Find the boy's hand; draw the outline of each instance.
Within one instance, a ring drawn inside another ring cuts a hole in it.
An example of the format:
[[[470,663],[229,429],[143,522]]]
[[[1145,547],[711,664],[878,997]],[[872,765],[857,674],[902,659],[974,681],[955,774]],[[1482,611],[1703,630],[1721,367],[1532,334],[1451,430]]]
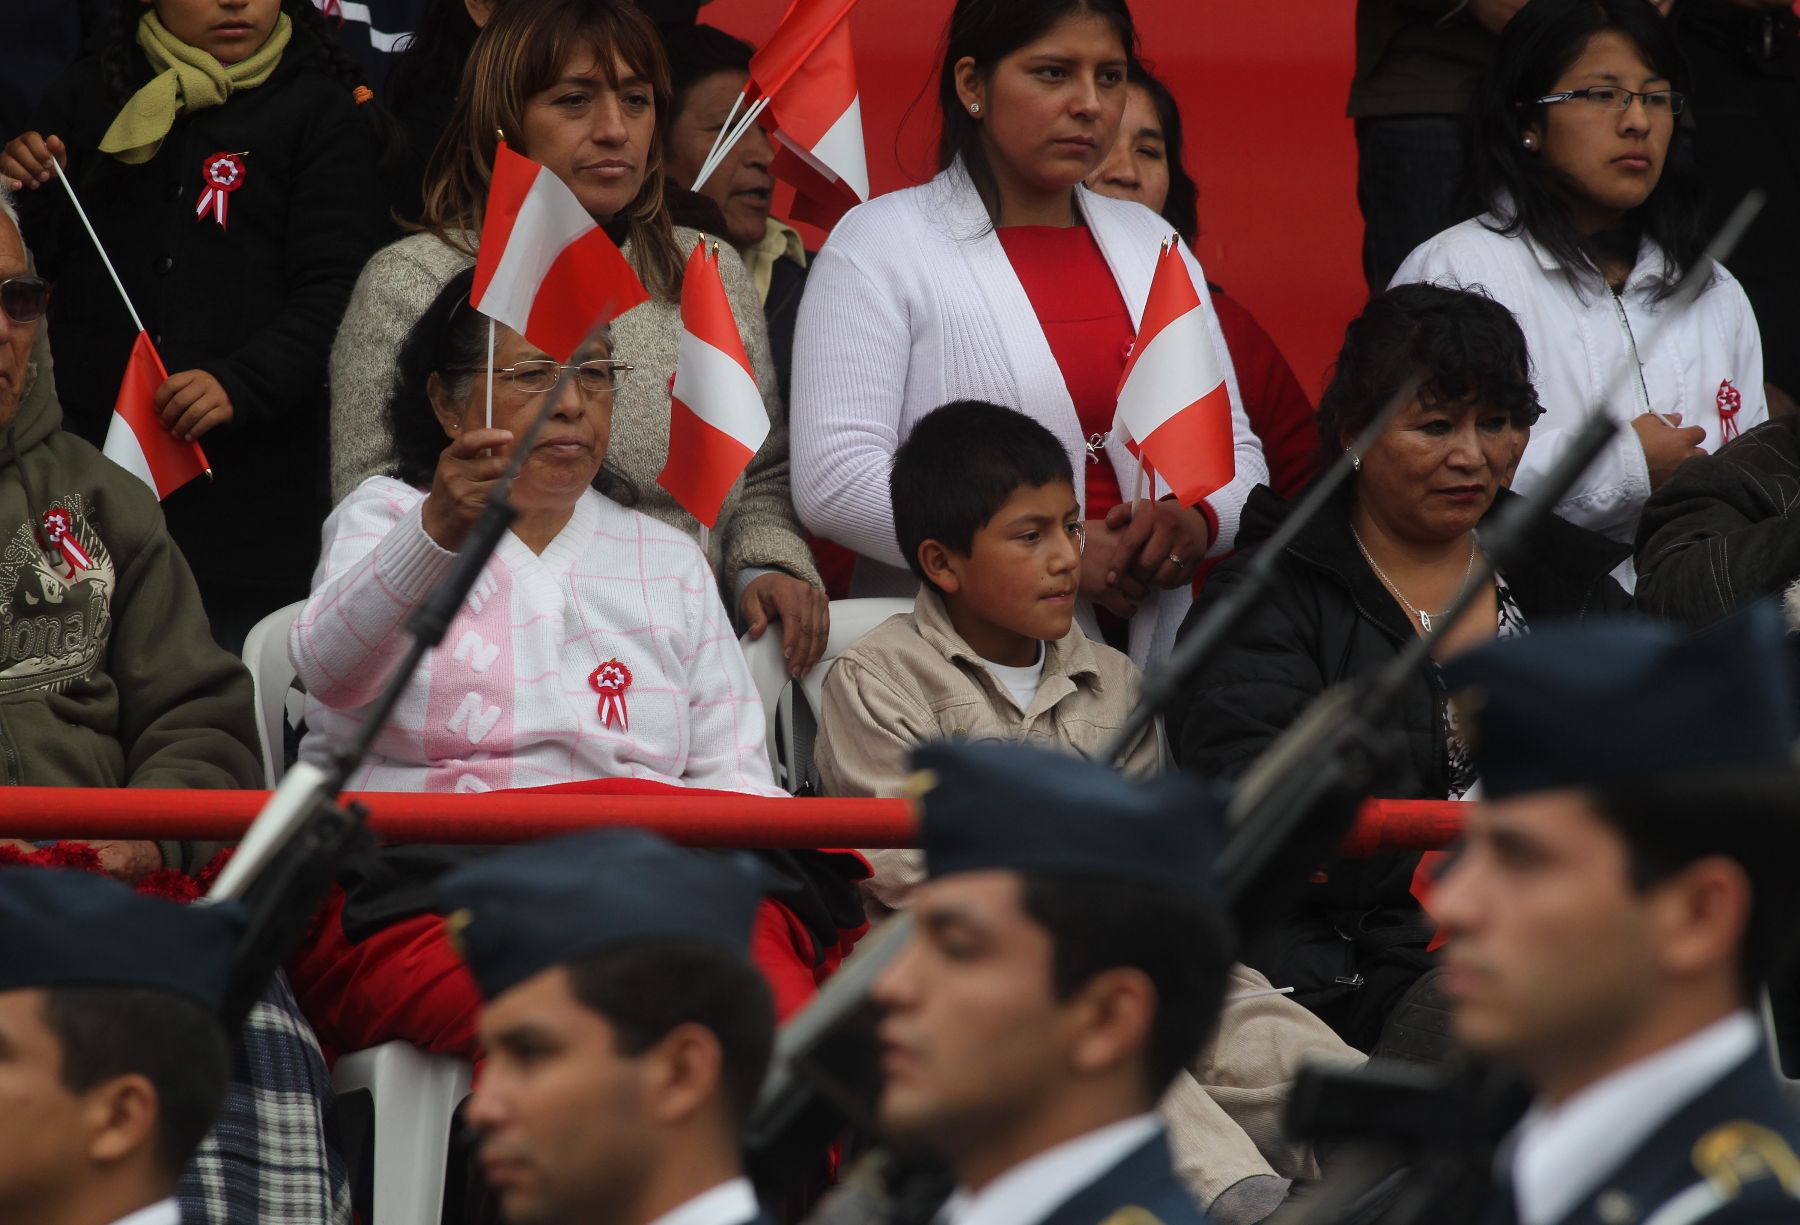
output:
[[[214,376],[204,370],[194,369],[172,374],[154,395],[163,423],[178,439],[194,440],[233,419],[233,407],[227,394]]]
[[[829,599],[823,590],[792,576],[772,573],[759,576],[743,592],[741,608],[747,636],[753,640],[759,639],[772,621],[780,621],[783,633],[783,652],[790,676],[798,678],[809,672],[824,652],[829,636]]]
[[[50,181],[54,173],[52,163],[67,168],[66,146],[55,134],[45,138],[33,130],[14,138],[0,152],[0,174],[5,176],[12,191],[34,189]]]

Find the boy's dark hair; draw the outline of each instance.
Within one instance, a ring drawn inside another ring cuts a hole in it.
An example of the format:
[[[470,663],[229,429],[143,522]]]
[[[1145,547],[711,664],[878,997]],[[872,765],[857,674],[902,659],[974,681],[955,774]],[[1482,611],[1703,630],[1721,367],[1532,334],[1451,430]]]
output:
[[[928,582],[918,559],[919,546],[932,539],[966,557],[976,534],[1019,488],[1074,481],[1070,461],[1060,442],[1042,424],[1019,412],[983,401],[963,400],[941,406],[923,417],[896,451],[889,481],[898,545],[915,575]]]
[[[752,45],[712,26],[698,24],[664,29],[663,39],[670,66],[672,100],[670,121],[683,110],[688,91],[701,80],[721,72],[747,73],[755,50]]]
[[[956,86],[955,64],[964,57],[973,58],[980,73],[989,75],[1000,60],[1044,35],[1067,16],[1096,16],[1110,23],[1118,34],[1128,60],[1135,55],[1137,43],[1134,23],[1126,0],[957,0],[945,34],[938,87],[941,122],[937,167],[944,170],[960,157],[987,209],[991,222],[999,225],[999,186],[981,143],[981,122],[964,110]]]
[[[429,378],[434,374],[449,382],[454,398],[461,399],[473,387],[474,374],[450,374],[487,365],[487,319],[467,303],[474,279],[473,265],[452,276],[408,334],[398,356],[396,382],[385,407],[396,456],[388,474],[416,488],[430,488],[441,454],[449,442],[432,408],[428,391]],[[592,483],[595,490],[626,507],[635,504],[638,494],[630,480],[604,464]]]
[[[1626,846],[1631,884],[1640,892],[1651,888],[1705,857],[1722,856],[1739,863],[1752,883],[1752,910],[1739,951],[1739,983],[1748,1004],[1794,954],[1800,919],[1800,893],[1794,889],[1791,866],[1800,832],[1800,785],[1791,769],[1706,770],[1598,787],[1591,794],[1596,814],[1615,830]]]
[[[129,1074],[146,1076],[156,1092],[158,1109],[153,1153],[158,1171],[173,1185],[214,1123],[223,1104],[231,1068],[230,1048],[218,1019],[197,1003],[162,991],[106,987],[58,987],[45,990],[41,1015],[60,1047],[60,1081],[71,1093],[83,1093],[106,1081]]]
[[[1593,240],[1579,230],[1553,170],[1541,156],[1523,148],[1524,125],[1541,118],[1548,107],[1538,104],[1597,34],[1615,31],[1633,44],[1651,69],[1680,91],[1685,68],[1668,22],[1648,0],[1531,0],[1506,24],[1491,60],[1475,88],[1466,121],[1466,193],[1474,210],[1497,212],[1503,235],[1527,234],[1559,262],[1574,282],[1600,289],[1600,253]],[[1705,243],[1703,186],[1692,149],[1692,132],[1676,120],[1660,179],[1648,199],[1625,218],[1629,238],[1649,237],[1665,252],[1668,264],[1656,290],[1660,299],[1672,293],[1682,274],[1701,257]]]
[[[774,1041],[774,1007],[768,983],[745,956],[713,944],[673,938],[635,943],[566,966],[572,992],[579,1002],[605,1019],[613,1029],[619,1053],[630,1058],[645,1052],[680,1024],[695,1023],[714,1033],[722,1052],[722,1091],[734,1127],[741,1129],[749,1117],[766,1072]]]
[[[1329,461],[1344,450],[1343,436],[1358,436],[1410,377],[1421,375],[1420,396],[1440,404],[1478,403],[1510,415],[1523,427],[1542,413],[1531,380],[1529,358],[1523,333],[1510,311],[1480,291],[1419,283],[1397,286],[1375,295],[1351,323],[1317,412],[1323,451]]]
[[[1191,248],[1198,233],[1197,186],[1184,164],[1184,134],[1179,108],[1171,90],[1146,65],[1133,59],[1129,69],[1128,84],[1143,88],[1150,99],[1163,135],[1169,186],[1160,215]]]
[[[1022,874],[1022,907],[1029,917],[1048,932],[1052,943],[1052,987],[1055,998],[1066,1001],[1097,974],[1120,966],[1139,969],[1154,983],[1157,997],[1156,1015],[1144,1055],[1147,1102],[1159,1098],[1178,1073],[1194,1060],[1214,1030],[1222,1008],[1232,959],[1230,925],[1217,906],[1136,882],[1030,870]]]

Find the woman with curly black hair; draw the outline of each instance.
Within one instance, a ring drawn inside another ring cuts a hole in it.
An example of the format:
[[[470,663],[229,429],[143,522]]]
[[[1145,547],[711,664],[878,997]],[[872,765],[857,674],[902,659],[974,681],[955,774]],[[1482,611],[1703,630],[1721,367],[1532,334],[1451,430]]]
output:
[[[328,350],[359,268],[380,242],[385,208],[376,173],[376,137],[358,67],[333,41],[311,0],[113,0],[110,31],[99,53],[77,63],[45,100],[32,127],[0,152],[0,174],[25,188],[20,204],[24,232],[57,291],[47,320],[67,427],[97,445],[103,444],[136,330],[97,252],[54,176],[52,162],[63,165],[170,375],[155,394],[164,425],[179,436],[201,439],[214,475],[172,493],[163,504],[169,528],[195,572],[216,638],[233,649],[259,617],[305,595],[325,511],[325,379]]]
[[[1327,687],[1374,673],[1434,624],[1481,559],[1480,527],[1511,497],[1504,484],[1539,412],[1523,336],[1508,310],[1480,293],[1409,284],[1378,294],[1350,326],[1318,415],[1326,455],[1344,453],[1413,375],[1421,388],[1360,457],[1350,485],[1277,558],[1272,595],[1231,642],[1205,665],[1168,718],[1168,734],[1180,765],[1210,777],[1237,778]],[[1423,951],[1431,933],[1409,891],[1417,856],[1391,856],[1333,864],[1291,929],[1245,959],[1313,1007],[1351,1043],[1366,1048],[1378,1038],[1391,1003],[1428,967]],[[1630,602],[1608,572],[1629,554],[1627,548],[1553,517],[1541,530],[1526,557],[1487,583],[1471,610],[1435,648],[1440,658],[1496,637],[1517,634],[1539,618],[1616,611]],[[1428,662],[1392,714],[1394,730],[1404,735],[1409,752],[1375,793],[1390,798],[1463,798],[1477,783],[1434,662]],[[1243,580],[1250,552],[1273,532],[1290,508],[1265,488],[1254,492],[1244,512],[1237,555],[1215,571],[1183,626],[1184,635]]]
[[[1469,185],[1479,215],[1437,235],[1408,256],[1393,280],[1482,286],[1517,315],[1534,359],[1534,381],[1547,415],[1518,471],[1519,489],[1528,493],[1571,444],[1585,418],[1599,412],[1629,425],[1557,505],[1558,514],[1630,544],[1646,499],[1686,460],[1767,419],[1760,336],[1746,295],[1724,267],[1700,267],[1703,290],[1691,300],[1672,297],[1679,279],[1705,259],[1701,185],[1690,148],[1694,134],[1682,123],[1684,65],[1666,22],[1648,0],[1531,0],[1506,26],[1468,112]]]

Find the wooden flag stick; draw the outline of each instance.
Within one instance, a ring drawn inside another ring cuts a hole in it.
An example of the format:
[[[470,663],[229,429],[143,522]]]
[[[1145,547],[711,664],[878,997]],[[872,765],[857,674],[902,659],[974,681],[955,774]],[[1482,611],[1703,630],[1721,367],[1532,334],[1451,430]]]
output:
[[[487,348],[486,381],[485,427],[491,429],[493,425],[493,408],[495,375],[493,365],[496,347],[496,325],[493,317],[489,316]]]
[[[145,329],[140,317],[134,307],[111,260],[99,239],[60,164],[52,157],[52,165],[86,231],[91,239],[129,314],[137,331],[143,333]]]
[[[697,192],[728,155],[737,142],[741,139],[767,106],[771,99],[764,96],[754,104],[722,143],[722,148],[703,165],[692,189]]]
[[[728,114],[723,122],[707,155],[703,160],[700,175],[693,189],[697,191],[700,183],[704,181],[715,157],[720,155],[720,148],[732,126],[733,121],[749,95],[750,85],[748,80],[734,102]]]

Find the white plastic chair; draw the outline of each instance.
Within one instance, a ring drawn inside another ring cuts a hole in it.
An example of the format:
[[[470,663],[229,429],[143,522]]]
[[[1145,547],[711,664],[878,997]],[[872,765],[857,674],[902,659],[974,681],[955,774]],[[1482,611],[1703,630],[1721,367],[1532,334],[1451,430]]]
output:
[[[780,623],[771,624],[758,641],[746,639],[739,641],[764,706],[768,753],[778,785],[796,794],[806,780],[811,764],[811,741],[796,747],[795,690],[814,717],[812,727],[818,726],[816,716],[822,708],[822,685],[833,661],[866,634],[893,615],[911,611],[914,602],[909,598],[867,598],[833,601],[830,605],[830,630],[824,655],[796,687],[786,672]]]
[[[339,1099],[364,1092],[371,1096],[373,1124],[371,1225],[440,1225],[452,1124],[456,1109],[470,1095],[473,1066],[460,1058],[424,1053],[406,1042],[393,1041],[339,1058],[333,1072],[333,1087]]]
[[[276,788],[285,772],[285,728],[301,719],[302,695],[291,687],[296,672],[288,656],[287,642],[289,629],[306,602],[300,601],[285,606],[265,616],[252,627],[244,643],[242,658],[252,676],[257,714],[257,733],[264,766],[266,787]]]

